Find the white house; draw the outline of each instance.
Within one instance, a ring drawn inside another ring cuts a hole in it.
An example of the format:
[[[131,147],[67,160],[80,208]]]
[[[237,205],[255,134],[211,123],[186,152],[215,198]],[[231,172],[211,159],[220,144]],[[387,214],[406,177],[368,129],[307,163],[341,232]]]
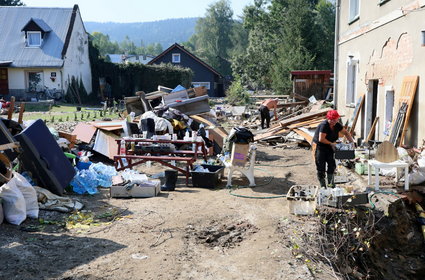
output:
[[[0,7],[0,96],[7,98],[14,96],[18,99],[28,99],[35,96],[39,92],[46,89],[55,90],[65,93],[73,77],[83,85],[89,95],[92,91],[92,85],[91,68],[89,59],[88,36],[83,23],[78,6],[74,4],[74,8],[51,8],[21,7]]]
[[[425,76],[425,68],[423,62],[425,58],[425,0],[336,0],[337,11],[336,26],[335,80],[336,104],[339,112],[348,117],[352,116],[355,111],[355,105],[363,94],[364,104],[359,116],[355,130],[357,136],[364,139],[373,135],[372,139],[380,141],[391,139],[397,127],[400,131],[400,143],[410,146],[420,146],[425,137],[425,90],[423,83]],[[407,104],[406,111],[402,108],[403,102]],[[404,118],[406,123],[400,126]]]

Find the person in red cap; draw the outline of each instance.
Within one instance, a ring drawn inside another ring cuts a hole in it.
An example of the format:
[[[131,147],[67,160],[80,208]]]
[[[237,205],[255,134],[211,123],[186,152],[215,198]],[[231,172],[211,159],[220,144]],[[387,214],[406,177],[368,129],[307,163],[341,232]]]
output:
[[[336,165],[334,157],[334,153],[336,141],[339,137],[339,133],[341,133],[351,142],[355,142],[350,134],[338,121],[340,116],[337,110],[329,110],[326,116],[326,120],[319,124],[314,134],[313,141],[316,145],[315,160],[317,171],[317,176],[321,187],[326,188],[327,186],[334,187],[334,172],[336,168]],[[326,184],[326,172],[327,174],[327,184]]]

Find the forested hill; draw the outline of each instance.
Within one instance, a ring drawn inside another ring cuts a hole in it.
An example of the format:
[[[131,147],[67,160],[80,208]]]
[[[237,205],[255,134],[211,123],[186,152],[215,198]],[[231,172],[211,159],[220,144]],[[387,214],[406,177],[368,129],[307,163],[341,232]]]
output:
[[[96,32],[100,32],[106,35],[109,35],[110,40],[120,42],[127,36],[138,46],[139,46],[142,40],[145,46],[154,43],[160,43],[164,49],[175,43],[179,43],[187,41],[194,33],[196,22],[199,18],[182,18],[178,19],[170,19],[151,22],[129,23],[122,23],[108,22],[104,23],[94,22],[84,22],[87,32],[91,33]]]

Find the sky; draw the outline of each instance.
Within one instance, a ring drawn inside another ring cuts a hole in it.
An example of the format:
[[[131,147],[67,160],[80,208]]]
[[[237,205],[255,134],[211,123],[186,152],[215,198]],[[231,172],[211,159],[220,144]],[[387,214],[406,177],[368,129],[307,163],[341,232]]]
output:
[[[206,11],[209,6],[218,0],[21,0],[26,6],[35,7],[65,7],[72,8],[74,4],[78,4],[83,20],[83,21],[108,22],[146,22],[174,18],[202,17],[205,16]],[[242,15],[243,9],[246,5],[252,4],[254,0],[230,0],[231,6],[235,18]]]

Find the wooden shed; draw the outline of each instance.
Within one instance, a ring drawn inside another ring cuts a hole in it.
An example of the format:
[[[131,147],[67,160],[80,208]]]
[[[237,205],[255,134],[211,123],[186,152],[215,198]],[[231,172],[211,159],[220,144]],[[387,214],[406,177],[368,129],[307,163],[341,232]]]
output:
[[[293,82],[293,93],[308,98],[314,95],[316,99],[321,100],[325,99],[330,91],[332,91],[332,83],[331,78],[333,74],[332,74],[331,70],[298,70],[296,71],[291,71],[291,79]]]

